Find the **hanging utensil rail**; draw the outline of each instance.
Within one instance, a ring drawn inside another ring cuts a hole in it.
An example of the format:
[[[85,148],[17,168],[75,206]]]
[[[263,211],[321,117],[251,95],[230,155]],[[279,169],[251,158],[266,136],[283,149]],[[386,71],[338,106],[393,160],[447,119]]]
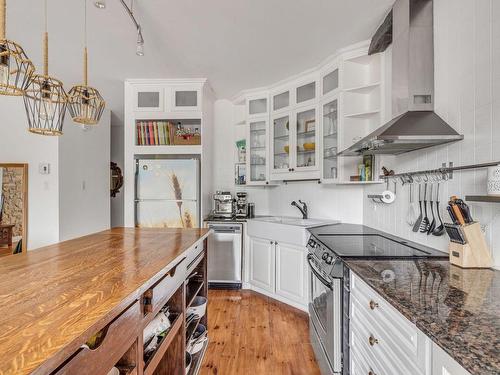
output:
[[[499,165],[500,161],[495,162],[485,163],[467,165],[461,166],[454,166],[451,161],[447,167],[444,162],[442,168],[424,170],[418,171],[412,171],[406,172],[390,175],[381,175],[380,178],[383,179],[391,179],[396,178],[412,180],[414,176],[432,176],[430,175],[441,176],[444,180],[452,179],[454,170],[455,171],[469,170],[485,168]]]

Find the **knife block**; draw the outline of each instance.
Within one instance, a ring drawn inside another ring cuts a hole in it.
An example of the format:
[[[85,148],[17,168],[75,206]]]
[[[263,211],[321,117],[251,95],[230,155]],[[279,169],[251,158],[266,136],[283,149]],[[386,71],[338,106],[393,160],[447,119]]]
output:
[[[478,222],[473,223],[460,226],[460,229],[467,243],[462,245],[462,244],[450,242],[449,249],[449,258],[451,263],[462,268],[488,268],[492,267],[492,259],[490,250],[486,242],[484,235]]]

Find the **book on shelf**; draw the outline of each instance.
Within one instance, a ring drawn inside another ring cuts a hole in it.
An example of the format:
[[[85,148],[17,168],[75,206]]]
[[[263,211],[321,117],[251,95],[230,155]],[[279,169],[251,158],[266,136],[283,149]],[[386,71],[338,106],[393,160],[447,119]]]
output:
[[[136,145],[172,145],[174,126],[172,123],[164,121],[136,121]]]

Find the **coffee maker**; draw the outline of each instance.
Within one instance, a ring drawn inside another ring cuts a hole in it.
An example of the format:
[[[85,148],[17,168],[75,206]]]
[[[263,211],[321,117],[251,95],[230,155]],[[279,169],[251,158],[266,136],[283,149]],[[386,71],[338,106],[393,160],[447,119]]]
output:
[[[217,191],[213,196],[214,205],[213,214],[214,218],[233,218],[233,200],[232,196],[230,192]]]
[[[236,195],[236,204],[235,202],[236,207],[235,212],[235,216],[238,218],[245,218],[248,216],[248,212],[247,193],[245,192],[237,192]]]

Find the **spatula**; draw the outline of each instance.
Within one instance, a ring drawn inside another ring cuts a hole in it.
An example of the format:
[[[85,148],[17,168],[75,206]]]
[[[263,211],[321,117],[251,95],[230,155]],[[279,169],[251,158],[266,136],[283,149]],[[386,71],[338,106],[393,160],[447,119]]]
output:
[[[422,210],[422,203],[421,190],[421,186],[419,183],[419,215],[413,227],[412,231],[416,233],[417,231],[418,233],[422,220],[423,213]]]
[[[436,205],[436,209],[438,217],[440,224],[432,233],[434,236],[442,236],[446,231],[444,224],[440,215],[439,202],[440,204],[440,198],[439,191],[440,185],[439,182],[437,186]]]
[[[425,182],[424,195],[424,199],[423,204],[425,215],[420,225],[420,233],[425,233],[428,231],[430,224],[429,217],[428,219],[427,200],[427,188],[428,184],[426,183]]]
[[[432,216],[432,220],[427,231],[427,235],[430,235],[434,230],[436,226],[436,221],[434,211],[434,205],[433,190],[433,186],[431,183],[430,188],[430,207]]]

